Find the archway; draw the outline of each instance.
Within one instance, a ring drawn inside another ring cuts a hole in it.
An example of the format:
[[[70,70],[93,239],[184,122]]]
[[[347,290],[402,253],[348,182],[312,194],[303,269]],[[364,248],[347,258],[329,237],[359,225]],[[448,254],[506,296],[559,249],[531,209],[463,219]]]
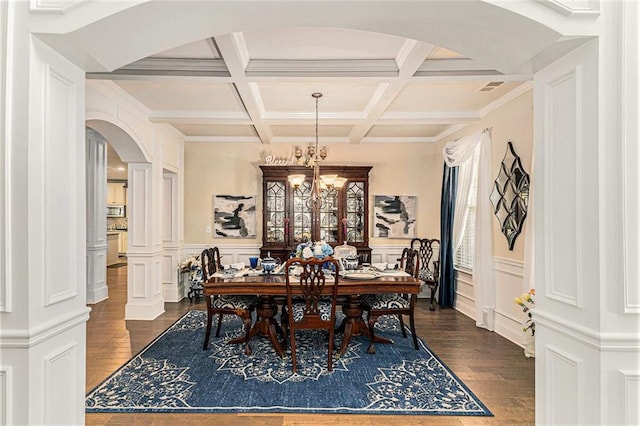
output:
[[[543,66],[551,62],[552,58],[543,54],[546,48],[561,47],[553,44],[564,36],[566,40],[579,34],[581,24],[567,15],[545,19],[550,22],[567,22],[575,29],[556,32],[532,20],[523,20],[521,15],[490,3],[479,2],[408,2],[402,9],[392,2],[382,2],[373,9],[368,2],[298,2],[252,2],[250,14],[239,2],[174,2],[153,2],[99,9],[95,3],[87,3],[67,10],[62,6],[59,14],[44,15],[37,9],[48,5],[12,5],[12,18],[16,17],[9,43],[12,50],[20,52],[29,47],[29,40],[36,33],[51,46],[86,71],[109,71],[156,52],[209,36],[212,27],[221,33],[228,34],[248,26],[260,28],[266,25],[317,25],[350,27],[364,30],[403,34],[418,40],[430,41],[430,36],[440,30],[449,35],[460,32],[460,37],[475,43],[477,55],[462,46],[458,48],[453,40],[431,39],[439,44],[481,59],[493,60],[505,72],[514,72],[510,65],[522,62],[523,55],[540,60]],[[554,421],[553,414],[567,406],[565,420],[586,419],[601,420],[608,423],[617,423],[614,412],[624,412],[624,396],[618,403],[605,395],[625,395],[624,383],[633,383],[635,367],[621,357],[637,355],[637,335],[633,335],[628,314],[636,312],[636,299],[630,299],[615,287],[618,292],[600,291],[603,297],[602,302],[594,297],[579,299],[575,306],[577,320],[585,324],[580,330],[582,339],[567,340],[568,331],[575,331],[563,324],[564,316],[556,317],[553,308],[547,318],[547,334],[541,333],[541,337],[552,343],[559,343],[566,350],[557,349],[549,355],[548,368],[543,359],[539,362],[541,378],[556,379],[545,374],[555,367],[559,369],[571,368],[572,375],[565,374],[557,379],[565,382],[559,383],[550,380],[541,382],[541,392],[553,388],[554,384],[565,384],[554,389],[559,399],[540,401],[541,419]],[[605,211],[616,211],[624,207],[626,187],[621,191],[617,183],[626,179],[617,175],[614,168],[621,162],[615,157],[625,147],[619,136],[630,124],[620,122],[609,109],[621,108],[616,101],[621,95],[619,87],[611,87],[606,83],[622,76],[631,82],[624,70],[634,71],[633,65],[625,65],[618,55],[626,48],[619,43],[619,30],[624,22],[623,14],[614,2],[601,2],[603,19],[596,25],[584,25],[587,31],[582,34],[603,35],[600,46],[590,46],[588,60],[582,68],[601,74],[591,80],[592,85],[601,97],[584,98],[575,94],[570,105],[579,111],[590,102],[599,110],[588,116],[568,116],[554,124],[559,136],[563,136],[560,130],[590,121],[604,124],[593,132],[577,132],[593,136],[585,146],[584,152],[594,153],[586,159],[591,162],[576,165],[585,176],[594,177],[593,185],[586,185],[576,188],[580,195],[589,202],[588,209],[581,210],[579,216],[588,215],[596,225],[592,230],[603,240],[592,264],[602,263],[604,272],[626,270],[617,250],[628,254],[616,239],[623,239],[622,231],[609,223]],[[36,109],[44,79],[38,80],[37,68],[43,63],[53,62],[48,56],[37,61],[22,59],[11,62],[12,75],[19,83],[12,86],[15,96],[33,97],[28,105]],[[45,317],[52,322],[58,321],[70,330],[77,331],[82,327],[71,322],[65,312],[49,310],[49,315],[31,315],[41,307],[29,304],[27,315],[21,312],[17,315],[9,313],[9,323],[22,333],[14,334],[30,336],[30,332],[44,323],[37,320]],[[26,150],[16,150],[11,159],[22,167],[12,167],[10,173],[13,189],[24,189],[14,182],[23,181],[35,187],[42,182],[18,169],[35,170],[43,163],[50,165],[49,160],[33,159]],[[62,411],[82,412],[75,398],[72,404],[60,398],[51,403],[50,393],[30,392],[38,386],[23,388],[28,398],[20,398],[21,401],[31,401],[32,407],[44,406],[43,399],[51,406],[60,401],[58,411],[43,414],[44,421],[54,423]],[[16,111],[11,130],[11,137],[23,143],[29,125],[36,130],[51,119],[42,114],[32,118],[27,116],[27,108],[15,102],[9,108]],[[557,170],[558,176],[546,175],[552,186],[557,182],[557,196],[575,192],[575,185],[560,185],[569,172]],[[22,265],[16,260],[27,255],[39,241],[33,240],[20,245],[12,241],[12,248],[17,249],[11,261],[16,270]],[[572,62],[568,73],[553,75],[542,83],[558,89],[572,89],[579,86],[559,85],[570,80],[560,78],[574,75]],[[25,353],[33,366],[43,358],[34,343],[26,340],[19,350]],[[605,274],[598,269],[595,274],[584,274],[590,284],[587,290],[599,290],[603,287]],[[25,228],[14,216],[26,216],[31,203],[18,201],[9,225]],[[41,339],[61,346],[66,342],[77,343],[76,336],[50,334]],[[552,12],[545,15],[542,10],[546,6],[542,3],[534,5],[528,3],[522,5],[543,20]],[[74,300],[74,294],[70,291],[65,297],[74,312],[85,302]],[[588,249],[587,243],[571,241],[571,246],[561,254],[574,252],[573,248]],[[604,135],[612,135],[609,143],[619,149],[601,149],[605,141],[597,140]],[[589,395],[570,391],[584,387],[602,390]],[[557,298],[549,302],[549,307],[566,306],[567,299]],[[59,369],[83,368],[82,360],[78,363],[70,361]],[[537,133],[555,135],[549,132],[542,118]],[[583,417],[572,415],[572,407],[585,408]],[[559,141],[582,142],[573,133]],[[40,212],[30,212],[34,217],[28,224],[36,223],[41,217]],[[629,309],[623,315],[610,305],[624,306]],[[637,105],[637,94],[630,94],[629,106]],[[577,273],[590,272],[581,264],[575,263]],[[22,373],[26,364],[15,362],[16,371]],[[65,272],[72,279],[77,278],[78,272],[70,270]],[[61,225],[73,225],[72,220],[61,218]],[[613,312],[617,313],[613,321],[596,321],[601,317],[612,320]],[[137,23],[144,24],[144,37],[140,37],[140,27]],[[41,287],[30,281],[29,286],[37,291]],[[61,200],[76,203],[76,198],[67,197]],[[627,387],[626,395],[628,402],[633,394]],[[15,405],[13,412],[28,412]],[[548,237],[541,228],[536,235]],[[83,119],[73,125],[81,129]],[[570,165],[576,166],[575,158],[570,158]],[[592,171],[587,167],[593,163],[597,163]],[[510,3],[504,8],[519,8]],[[53,100],[63,102],[62,95]],[[573,213],[576,206],[567,206]],[[581,282],[579,289],[584,290],[585,285]],[[36,136],[28,141],[35,144]],[[73,391],[79,386],[74,382]],[[562,47],[556,53],[563,54]],[[548,142],[545,147],[553,149]],[[623,382],[621,372],[626,374]],[[621,376],[614,379],[613,373]],[[631,35],[625,34],[630,41]],[[551,196],[546,194],[548,202]]]
[[[137,141],[126,131],[122,129],[122,123],[116,124],[103,119],[90,119],[86,121],[87,131],[87,155],[86,159],[87,177],[86,189],[87,201],[87,303],[92,305],[108,298],[108,290],[106,284],[106,272],[107,230],[105,214],[106,208],[107,163],[106,158],[106,143],[111,144],[124,163],[148,163],[143,151]],[[128,199],[136,196],[133,186],[128,192]],[[94,114],[89,112],[86,116],[90,117]],[[135,226],[136,221],[132,221],[130,225]],[[128,216],[135,212],[129,211]]]

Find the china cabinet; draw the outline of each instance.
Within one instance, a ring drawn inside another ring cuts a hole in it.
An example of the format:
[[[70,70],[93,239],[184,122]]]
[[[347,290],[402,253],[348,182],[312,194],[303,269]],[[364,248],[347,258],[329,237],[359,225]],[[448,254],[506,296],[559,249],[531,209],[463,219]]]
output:
[[[263,176],[263,245],[261,249],[261,258],[270,253],[272,257],[285,261],[301,242],[324,240],[334,247],[345,242],[357,248],[359,254],[370,258],[371,250],[368,246],[368,176],[371,166],[321,166],[321,174],[336,174],[347,179],[342,188],[328,188],[321,191],[322,198],[314,204],[311,197],[313,169],[305,166],[274,166],[262,165]],[[305,181],[296,189],[288,182],[287,177],[295,174],[306,175]]]

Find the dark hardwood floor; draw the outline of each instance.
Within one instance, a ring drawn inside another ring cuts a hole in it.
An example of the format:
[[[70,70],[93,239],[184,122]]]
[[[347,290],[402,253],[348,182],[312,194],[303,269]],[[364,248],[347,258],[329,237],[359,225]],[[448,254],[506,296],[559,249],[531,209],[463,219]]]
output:
[[[534,424],[535,405],[534,360],[524,357],[523,349],[496,334],[476,327],[474,321],[452,309],[437,309],[434,313],[428,310],[428,300],[420,298],[416,314],[416,327],[419,335],[430,347],[480,399],[493,413],[494,417],[351,415],[277,414],[110,414],[94,413],[86,414],[86,423],[92,425],[212,425],[347,425],[352,426],[404,425],[523,425]],[[189,309],[205,309],[205,302],[191,303],[187,299],[177,303],[165,303],[165,313],[153,321],[123,321],[127,294],[127,266],[107,269],[109,299],[91,306],[92,310],[87,326],[87,368],[86,387],[87,393],[149,343]]]

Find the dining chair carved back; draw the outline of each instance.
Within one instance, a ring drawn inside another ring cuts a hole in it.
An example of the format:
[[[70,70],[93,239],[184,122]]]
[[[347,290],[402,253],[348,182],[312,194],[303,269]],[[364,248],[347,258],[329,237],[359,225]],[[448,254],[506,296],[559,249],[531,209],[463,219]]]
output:
[[[439,285],[440,265],[440,242],[438,239],[418,238],[411,239],[411,248],[418,250],[420,261],[420,268],[418,278],[426,284],[430,291],[430,310],[435,310],[435,295]]]
[[[239,316],[243,321],[245,336],[245,352],[248,356],[251,352],[248,340],[248,336],[251,326],[251,313],[255,308],[258,302],[258,296],[232,295],[214,295],[206,297],[207,309],[207,323],[205,337],[203,346],[203,350],[207,350],[211,332],[213,316],[217,314],[218,318],[217,327],[215,336],[219,337],[223,315],[227,314]],[[218,247],[203,249],[201,256],[203,279],[205,283],[221,268],[220,255]]]
[[[291,348],[293,373],[297,372],[297,365],[295,331],[305,329],[321,329],[328,330],[328,353],[327,370],[332,372],[334,341],[334,333],[336,318],[336,305],[339,275],[339,262],[332,257],[303,259],[295,257],[288,260],[285,266],[286,288],[286,304],[283,308],[282,324],[285,329],[285,337],[288,333]],[[331,273],[322,267],[328,263],[332,264],[335,272]],[[291,268],[296,266],[295,270],[300,272],[299,276],[294,276]]]
[[[403,315],[409,315],[410,326],[415,348],[418,351],[418,344],[415,326],[414,312],[417,295],[412,293],[411,295],[400,293],[384,293],[382,294],[370,294],[362,296],[362,305],[367,315],[367,320],[369,328],[370,340],[370,344],[367,350],[369,354],[375,354],[374,335],[375,324],[380,316],[394,314],[398,317],[403,337],[407,337],[406,330],[404,324]],[[400,260],[400,268],[416,279],[418,275],[420,261],[417,250],[409,248],[404,248]]]

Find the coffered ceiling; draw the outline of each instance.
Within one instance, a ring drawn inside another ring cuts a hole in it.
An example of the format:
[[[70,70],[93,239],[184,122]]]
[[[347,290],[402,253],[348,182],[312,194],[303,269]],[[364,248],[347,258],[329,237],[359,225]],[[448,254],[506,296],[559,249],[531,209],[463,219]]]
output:
[[[157,123],[168,123],[184,134],[187,142],[228,142],[297,143],[312,142],[315,137],[315,101],[310,94],[314,92],[324,93],[319,102],[320,139],[322,143],[437,142],[529,88],[529,74],[506,74],[446,48],[402,37],[350,29],[308,28],[281,28],[233,33],[205,39],[155,54],[107,73],[90,73],[87,78],[112,80],[148,108],[150,120]]]

